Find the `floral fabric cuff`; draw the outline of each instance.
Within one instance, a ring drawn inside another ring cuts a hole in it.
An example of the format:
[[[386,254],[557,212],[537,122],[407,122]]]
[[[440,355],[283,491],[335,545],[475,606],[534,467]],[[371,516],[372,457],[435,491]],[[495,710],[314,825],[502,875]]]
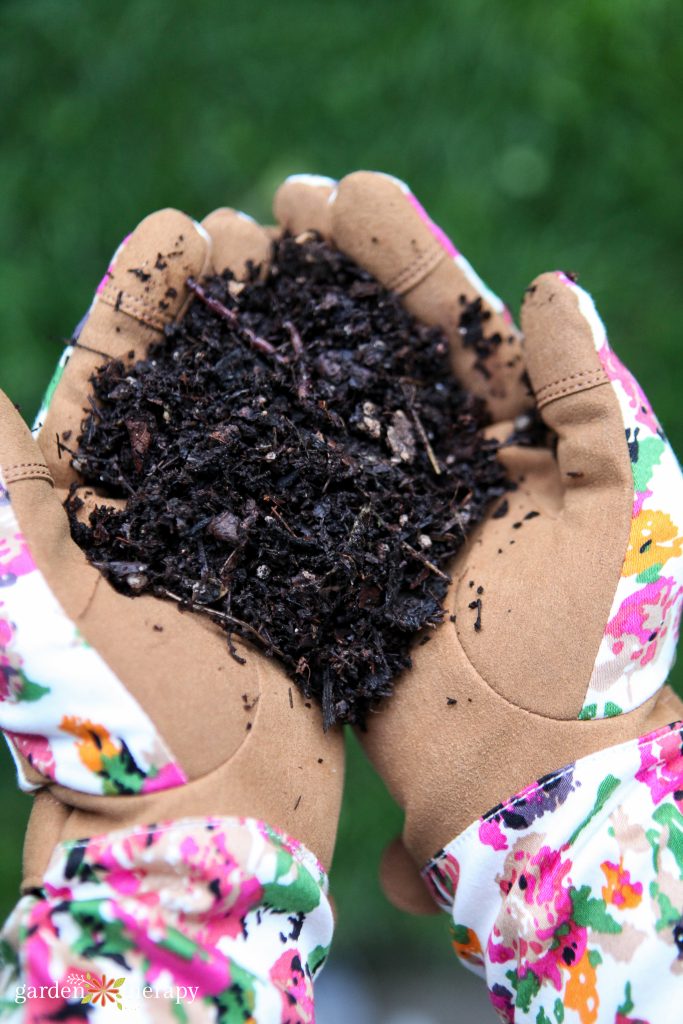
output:
[[[466,965],[486,979],[492,1005],[504,1023],[532,1021],[536,1024],[673,1024],[680,1021],[683,987],[683,725],[679,722],[637,739],[586,757],[538,781],[482,817],[443,849],[424,868],[423,875],[437,903],[451,916],[454,951]]]
[[[145,826],[58,846],[52,858],[41,890],[23,897],[6,923],[0,941],[3,968],[0,977],[0,1018],[25,1021],[106,1019],[117,1005],[137,1021],[262,1021],[301,1024],[314,1022],[313,979],[327,957],[333,926],[325,871],[309,850],[282,833],[254,819],[202,818]]]

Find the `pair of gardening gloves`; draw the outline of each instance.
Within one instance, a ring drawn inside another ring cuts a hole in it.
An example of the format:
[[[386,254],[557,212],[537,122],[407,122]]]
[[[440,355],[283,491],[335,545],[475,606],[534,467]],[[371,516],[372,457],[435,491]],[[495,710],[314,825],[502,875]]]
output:
[[[485,812],[538,777],[577,759],[683,718],[682,702],[664,684],[673,660],[680,611],[683,483],[678,464],[641,389],[612,353],[590,296],[563,273],[544,273],[525,292],[519,333],[511,317],[402,183],[381,173],[357,172],[337,183],[308,175],[289,178],[275,196],[278,227],[297,234],[313,228],[399,295],[412,315],[447,332],[455,377],[485,401],[514,490],[495,506],[452,565],[444,622],[413,654],[413,667],[398,680],[395,695],[372,714],[360,738],[372,763],[405,813],[404,835],[387,850],[382,869],[385,890],[397,906],[420,913],[433,906],[418,871],[433,854]],[[241,642],[242,666],[228,656],[224,635],[212,622],[148,595],[131,600],[115,591],[71,539],[63,502],[78,470],[69,457],[88,407],[89,377],[108,359],[139,359],[192,301],[186,280],[228,268],[243,277],[248,262],[267,263],[273,233],[233,210],[220,208],[200,223],[169,209],[148,216],[117,251],[74,342],[66,349],[32,437],[9,399],[0,397],[1,547],[3,655],[6,696],[0,712],[23,786],[36,792],[25,848],[24,890],[39,887],[57,845],[145,825],[200,817],[257,819],[306,845],[327,869],[331,863],[343,786],[343,745],[340,730],[323,731],[320,710],[302,697],[277,662]],[[518,421],[536,410],[551,433],[552,442],[535,448],[515,444]],[[487,345],[462,330],[461,314],[472,301],[481,302]],[[92,491],[83,514],[102,500]]]

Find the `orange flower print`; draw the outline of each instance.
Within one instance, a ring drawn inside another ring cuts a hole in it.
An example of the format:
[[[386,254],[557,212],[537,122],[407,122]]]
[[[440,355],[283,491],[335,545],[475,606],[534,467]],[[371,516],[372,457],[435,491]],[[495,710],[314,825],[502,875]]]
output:
[[[642,883],[638,882],[632,883],[629,871],[623,869],[623,859],[620,859],[619,865],[606,861],[601,864],[601,869],[605,875],[607,885],[602,887],[602,896],[606,903],[621,909],[629,909],[637,907],[642,899]]]
[[[597,979],[595,967],[591,961],[593,955],[586,949],[582,957],[569,971],[570,976],[566,986],[564,997],[564,1009],[572,1009],[577,1012],[580,1024],[594,1024],[598,1017],[599,999],[597,992]]]
[[[482,948],[477,935],[472,929],[461,925],[456,925],[452,927],[452,942],[454,951],[458,957],[471,964],[481,966],[484,964],[484,957]]]
[[[122,1004],[120,990],[126,978],[108,979],[106,975],[101,976],[87,972],[83,983],[86,993],[81,1000],[81,1004],[90,1003],[95,1004],[99,1003],[103,1007],[109,1003],[115,1003],[118,1009],[122,1010]]]
[[[92,723],[89,719],[83,720],[75,716],[64,716],[60,724],[60,729],[80,739],[77,747],[81,761],[91,772],[98,773],[103,770],[102,757],[113,758],[120,754],[120,749],[112,740],[108,731],[104,726]]]
[[[644,509],[632,519],[629,541],[622,572],[623,577],[639,574],[655,566],[661,567],[668,559],[680,556],[683,548],[683,538],[678,536],[678,529],[667,513]]]

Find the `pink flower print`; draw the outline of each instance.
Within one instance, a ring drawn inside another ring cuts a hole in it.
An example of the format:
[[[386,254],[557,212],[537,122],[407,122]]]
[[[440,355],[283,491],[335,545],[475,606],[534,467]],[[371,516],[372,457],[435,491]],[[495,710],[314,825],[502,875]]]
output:
[[[281,993],[282,1003],[282,1021],[288,1024],[313,1024],[315,1019],[314,1010],[312,981],[302,965],[300,954],[295,950],[289,950],[282,954],[271,969],[269,976],[271,980]]]
[[[644,738],[639,745],[641,766],[635,778],[649,787],[653,802],[657,804],[670,794],[676,794],[675,798],[679,808],[683,812],[683,743],[680,729],[672,730],[666,728]]]
[[[180,765],[170,762],[161,767],[156,775],[147,777],[143,782],[141,792],[146,793],[155,792],[176,787],[186,783],[187,779]]]
[[[7,663],[7,659],[2,659],[2,663],[0,663],[0,702],[3,702],[12,696],[12,691],[10,681],[11,678],[14,673],[12,669]]]
[[[230,961],[218,948],[196,941],[194,936],[185,936],[186,940],[181,949],[175,948],[170,936],[166,941],[157,939],[154,933],[166,927],[163,916],[156,919],[147,915],[137,902],[122,900],[118,902],[111,899],[108,910],[113,920],[119,920],[124,927],[126,937],[137,954],[148,960],[149,966],[146,973],[147,982],[153,986],[168,973],[176,985],[195,985],[199,987],[199,995],[203,997],[220,994],[228,988],[230,983]]]
[[[503,876],[498,879],[501,891],[505,896],[502,909],[497,922],[502,945],[511,949],[518,963],[518,974],[523,977],[530,969],[541,982],[548,980],[559,992],[562,984],[560,968],[570,966],[581,958],[586,948],[586,929],[575,924],[571,919],[573,907],[570,895],[569,875],[572,865],[570,859],[563,859],[562,852],[543,845],[537,850],[526,848],[522,839],[506,858]],[[542,837],[536,835],[531,842],[542,842]]]
[[[624,599],[616,614],[607,624],[606,635],[613,638],[610,649],[616,659],[609,673],[609,683],[655,660],[664,646],[663,642],[671,629],[677,631],[682,608],[683,588],[671,577],[662,577],[654,582],[647,584]]]
[[[3,649],[10,645],[13,639],[15,631],[15,627],[8,619],[0,618],[0,649]]]
[[[514,998],[512,992],[500,984],[494,984],[489,991],[489,999],[502,1024],[514,1024],[515,1014]]]
[[[0,538],[0,584],[8,585],[14,582],[16,578],[34,571],[36,567],[31,554],[22,533],[16,533],[12,535]]]
[[[497,819],[488,819],[482,821],[479,828],[479,839],[482,844],[488,846],[497,851],[504,850],[508,848],[507,840]]]
[[[410,203],[416,211],[418,215],[447,254],[454,258],[460,254],[450,239],[445,233],[430,217],[422,205],[412,192],[407,191],[407,197]]]
[[[237,864],[230,867],[217,861],[213,868],[206,867],[194,880],[193,885],[201,885],[207,892],[212,900],[211,909],[204,911],[204,922],[196,940],[203,945],[218,946],[222,937],[236,938],[245,933],[245,919],[250,911],[263,902],[263,887],[255,877],[245,876]]]
[[[634,593],[625,598],[617,612],[607,625],[605,632],[619,641],[625,634],[633,635],[642,645],[651,641],[653,630],[659,630],[670,616],[672,608],[679,602],[683,592],[683,586],[677,586],[674,577],[662,577],[654,582],[649,583]],[[613,647],[614,653],[620,653],[616,643]]]
[[[11,659],[4,655],[0,655],[0,702],[8,702],[15,703],[21,699],[22,681],[22,677],[18,669],[17,661],[20,665],[20,659],[15,658]]]
[[[460,876],[460,866],[456,857],[452,854],[444,851],[434,859],[422,876],[433,898],[439,906],[448,911],[452,908]]]
[[[47,738],[43,736],[17,733],[6,730],[6,735],[13,743],[18,752],[24,756],[31,766],[47,778],[55,780],[55,758]]]
[[[633,410],[635,421],[648,429],[654,434],[661,434],[662,430],[649,402],[638,382],[626,368],[611,349],[606,340],[597,352],[604,369],[611,382],[619,382],[628,400],[629,407]]]

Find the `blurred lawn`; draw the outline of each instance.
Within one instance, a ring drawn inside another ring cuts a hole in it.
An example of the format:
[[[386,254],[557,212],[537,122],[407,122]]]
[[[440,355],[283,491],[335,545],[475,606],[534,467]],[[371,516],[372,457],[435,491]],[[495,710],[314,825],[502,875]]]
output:
[[[383,169],[406,179],[487,280],[514,308],[531,277],[554,266],[576,270],[597,299],[620,353],[641,379],[679,451],[683,450],[681,249],[683,221],[681,106],[683,98],[683,8],[674,0],[589,0],[560,4],[529,0],[524,5],[465,0],[392,1],[292,0],[288,3],[251,5],[212,0],[194,6],[177,0],[119,0],[118,4],[3,0],[0,9],[0,182],[0,297],[0,382],[31,419],[66,335],[80,318],[117,242],[151,209],[173,204],[198,217],[217,205],[230,204],[268,220],[271,193],[285,174],[305,170],[339,176],[358,167]],[[400,818],[354,745],[333,885],[339,911],[337,949],[370,968],[388,958],[441,959],[449,957],[441,921],[413,922],[387,907],[374,881],[378,852],[400,826]],[[9,759],[4,755],[0,868],[0,913],[14,902],[27,798],[13,795]]]

